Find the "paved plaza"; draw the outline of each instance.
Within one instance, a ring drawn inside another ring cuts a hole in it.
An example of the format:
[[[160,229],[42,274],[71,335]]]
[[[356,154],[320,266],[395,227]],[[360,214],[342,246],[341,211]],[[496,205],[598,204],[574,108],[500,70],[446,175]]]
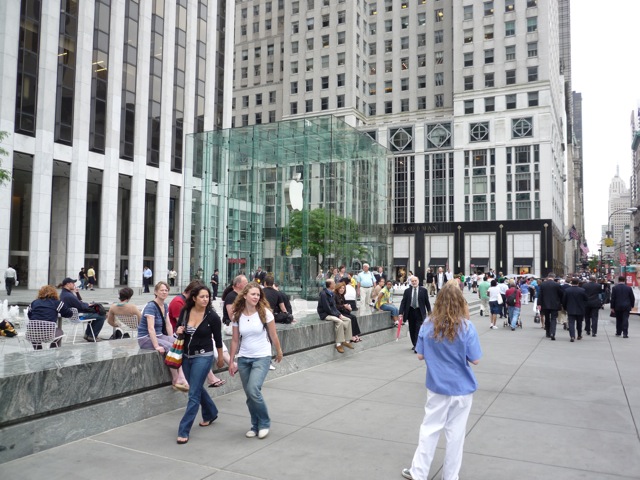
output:
[[[264,391],[273,422],[270,435],[264,440],[244,438],[250,425],[243,390],[214,398],[221,415],[210,428],[193,427],[188,445],[176,446],[177,427],[183,408],[78,441],[1,465],[2,479],[103,479],[124,478],[163,479],[176,478],[228,480],[255,479],[400,479],[401,468],[409,466],[417,441],[426,393],[424,364],[411,353],[409,339],[403,334],[402,339],[265,383]],[[523,305],[523,328],[513,332],[507,327],[489,331],[487,318],[476,315],[472,318],[480,334],[483,356],[475,370],[479,383],[468,424],[461,480],[529,479],[587,479],[600,480],[640,478],[640,318],[631,318],[630,339],[616,338],[606,310],[602,310],[598,337],[570,343],[568,333],[559,328],[555,343],[546,338],[539,324],[534,324],[532,307]],[[429,478],[440,478],[443,452],[439,447]]]

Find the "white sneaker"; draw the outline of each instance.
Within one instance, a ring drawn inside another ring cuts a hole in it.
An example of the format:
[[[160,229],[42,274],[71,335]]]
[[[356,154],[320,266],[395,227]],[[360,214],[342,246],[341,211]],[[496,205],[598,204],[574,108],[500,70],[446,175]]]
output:
[[[255,431],[251,430],[250,430],[244,435],[248,438],[254,438],[258,435]]]
[[[411,474],[410,469],[406,468],[404,469],[403,469],[401,473],[402,477],[409,480],[413,480],[413,478]]]
[[[260,429],[258,433],[258,438],[260,439],[264,439],[269,433],[269,429]]]
[[[276,367],[271,363],[270,362],[269,369],[270,370],[276,370]]]

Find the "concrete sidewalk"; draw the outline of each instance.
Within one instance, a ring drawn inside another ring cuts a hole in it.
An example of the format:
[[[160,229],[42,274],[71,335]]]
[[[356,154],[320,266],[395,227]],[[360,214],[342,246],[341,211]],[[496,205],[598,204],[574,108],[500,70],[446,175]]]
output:
[[[400,340],[294,374],[266,382],[264,392],[273,422],[270,435],[264,440],[244,438],[249,422],[243,390],[215,398],[221,416],[208,428],[193,427],[188,445],[176,446],[177,427],[182,409],[1,465],[3,478],[19,479],[111,479],[115,478],[172,479],[179,478],[229,480],[252,479],[399,479],[401,468],[409,466],[417,441],[426,393],[424,364],[412,355],[407,337]],[[484,355],[476,370],[480,388],[476,393],[469,422],[461,478],[478,480],[515,479],[605,479],[640,478],[640,442],[638,429],[640,416],[640,321],[632,318],[629,339],[614,336],[614,329],[603,309],[598,334],[570,344],[568,333],[559,328],[555,343],[544,337],[530,306],[524,306],[523,329],[513,332],[507,327],[489,331],[486,317],[472,318],[480,333]],[[440,478],[443,450],[439,448],[429,478]]]

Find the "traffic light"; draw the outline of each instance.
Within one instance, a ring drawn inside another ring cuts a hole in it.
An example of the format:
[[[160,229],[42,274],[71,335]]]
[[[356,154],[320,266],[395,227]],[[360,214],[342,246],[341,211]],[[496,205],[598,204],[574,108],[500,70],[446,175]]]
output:
[[[640,254],[640,245],[639,243],[635,243],[637,244],[634,244],[634,252],[638,254],[639,252]]]

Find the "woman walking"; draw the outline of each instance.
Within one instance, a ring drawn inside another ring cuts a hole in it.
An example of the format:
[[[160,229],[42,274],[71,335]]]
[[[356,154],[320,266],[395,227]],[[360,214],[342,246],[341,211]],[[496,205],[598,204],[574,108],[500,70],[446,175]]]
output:
[[[276,350],[276,362],[281,362],[283,355],[276,331],[273,313],[269,309],[268,303],[259,284],[255,282],[249,282],[235,300],[233,306],[233,333],[230,354],[231,363],[229,367],[229,372],[232,377],[239,372],[245,394],[247,398],[246,402],[251,416],[251,429],[244,435],[248,438],[256,437],[263,439],[268,435],[270,427],[270,419],[266,403],[261,392],[262,386],[269,370],[273,345]],[[232,361],[238,352],[237,365]]]
[[[477,332],[474,326],[468,319],[467,304],[457,285],[446,283],[440,291],[432,313],[424,323],[420,330],[416,347],[417,358],[425,361],[427,368],[426,382],[427,396],[424,418],[420,428],[419,443],[414,455],[411,467],[402,470],[402,477],[411,480],[427,480],[441,431],[446,430],[446,447],[444,459],[442,478],[446,480],[457,480],[462,461],[466,425],[472,403],[473,393],[477,388],[477,382],[470,364],[477,365],[482,355]]]
[[[182,367],[185,376],[190,385],[187,408],[179,425],[177,443],[184,444],[188,442],[190,430],[201,405],[203,421],[199,423],[200,428],[210,426],[218,415],[218,410],[203,385],[206,378],[212,367],[214,355],[214,339],[217,352],[217,367],[222,368],[224,364],[221,332],[222,324],[220,318],[211,306],[209,288],[201,284],[192,289],[178,320],[176,332],[184,335],[184,348]]]

